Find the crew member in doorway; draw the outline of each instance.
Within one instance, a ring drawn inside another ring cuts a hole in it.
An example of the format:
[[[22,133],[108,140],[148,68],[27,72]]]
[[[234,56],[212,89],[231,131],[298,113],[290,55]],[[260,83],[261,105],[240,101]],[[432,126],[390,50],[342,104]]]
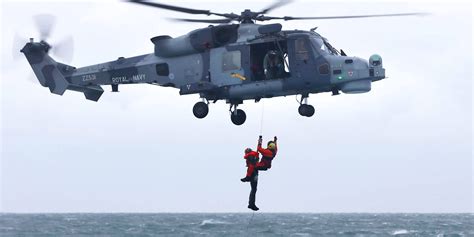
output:
[[[284,61],[281,55],[281,54],[274,50],[270,50],[266,55],[264,59],[264,66],[266,79],[275,79],[284,77],[285,72],[285,68]]]

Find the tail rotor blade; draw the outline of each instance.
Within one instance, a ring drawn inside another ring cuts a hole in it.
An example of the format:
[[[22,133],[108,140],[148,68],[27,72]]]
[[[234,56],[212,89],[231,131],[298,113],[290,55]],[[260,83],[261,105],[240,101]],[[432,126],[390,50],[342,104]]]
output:
[[[21,57],[22,59],[22,54],[20,51],[28,41],[27,40],[27,39],[21,36],[17,33],[15,33],[13,38],[12,49],[12,56],[13,60],[19,60]]]
[[[55,16],[48,14],[42,14],[40,15],[36,15],[34,18],[36,25],[40,34],[40,38],[41,40],[45,40],[50,36],[56,22],[56,20]]]
[[[38,80],[36,76],[33,72],[31,72],[26,79],[26,81],[28,81],[30,83],[34,84],[38,84]]]
[[[51,49],[53,54],[66,62],[71,62],[73,58],[73,54],[74,50],[73,49],[74,45],[74,41],[72,36],[69,36],[58,43],[53,45],[52,49]]]

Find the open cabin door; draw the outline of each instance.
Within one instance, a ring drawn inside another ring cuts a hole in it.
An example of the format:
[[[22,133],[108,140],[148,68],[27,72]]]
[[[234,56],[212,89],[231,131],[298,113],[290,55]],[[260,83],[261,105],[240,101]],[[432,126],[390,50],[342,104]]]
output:
[[[273,41],[264,43],[252,44],[250,47],[250,58],[251,80],[256,81],[283,79],[290,77],[290,73],[288,65],[288,54],[287,41]]]

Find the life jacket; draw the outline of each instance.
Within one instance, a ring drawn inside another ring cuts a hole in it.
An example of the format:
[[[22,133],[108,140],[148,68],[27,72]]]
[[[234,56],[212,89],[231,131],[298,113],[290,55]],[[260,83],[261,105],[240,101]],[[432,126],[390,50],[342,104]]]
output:
[[[254,157],[255,156],[251,156],[247,158],[247,164],[249,164],[256,165],[258,161],[258,158]]]
[[[274,158],[276,155],[276,151],[274,150],[267,149],[273,154],[270,156],[266,156],[262,155],[262,160],[270,161],[271,162]]]
[[[255,152],[251,153],[253,152],[249,153],[246,157],[247,165],[255,165],[257,164],[259,160],[259,157],[258,153]]]

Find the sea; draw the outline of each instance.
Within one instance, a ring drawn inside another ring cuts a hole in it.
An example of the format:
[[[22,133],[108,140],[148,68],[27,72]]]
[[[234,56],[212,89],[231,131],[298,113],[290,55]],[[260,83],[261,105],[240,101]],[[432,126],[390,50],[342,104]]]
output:
[[[266,213],[255,213],[199,214],[69,214],[0,214],[0,236],[454,236],[474,236],[474,214],[305,214],[294,213],[290,214]]]

